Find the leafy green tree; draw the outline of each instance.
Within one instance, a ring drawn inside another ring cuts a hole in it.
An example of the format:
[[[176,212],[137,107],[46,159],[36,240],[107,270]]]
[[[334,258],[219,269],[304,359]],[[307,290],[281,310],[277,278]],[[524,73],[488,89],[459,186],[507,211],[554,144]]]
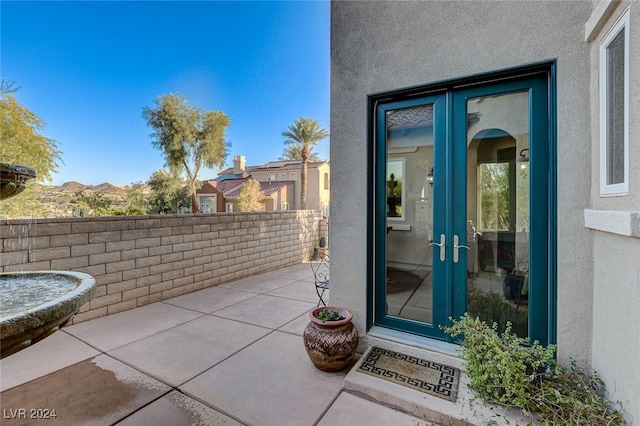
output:
[[[242,187],[237,198],[236,210],[242,212],[253,212],[261,210],[262,205],[260,201],[263,196],[263,194],[261,190],[259,181],[250,178]]]
[[[185,174],[189,193],[192,199],[192,213],[199,213],[199,207],[196,191],[200,169],[204,166],[223,168],[231,144],[226,141],[226,130],[231,121],[224,112],[215,110],[207,112],[201,109],[190,106],[184,96],[176,94],[161,95],[155,102],[156,108],[144,107],[143,116],[154,130],[152,135],[154,147],[162,150],[165,157],[165,163],[173,173]]]
[[[124,215],[146,215],[148,212],[148,198],[145,194],[143,182],[137,182],[131,184],[126,190]]]
[[[56,141],[39,134],[44,128],[44,122],[30,110],[20,105],[12,94],[19,89],[13,81],[1,79],[0,84],[0,162],[31,167],[37,171],[37,181],[49,181],[59,162],[62,162]],[[18,196],[3,200],[0,217],[4,219],[23,217],[46,217],[49,213],[40,203],[36,189],[35,182],[29,180],[24,191]]]
[[[11,82],[2,81],[0,89],[0,162],[13,164],[17,164],[34,168],[37,173],[37,181],[51,181],[51,174],[55,171],[62,160],[55,140],[46,137],[40,134],[46,124],[35,114],[18,103],[11,93],[16,90]]]
[[[302,145],[289,145],[283,149],[282,155],[278,160],[302,160]],[[317,162],[322,161],[316,152],[310,150],[310,154],[308,160],[308,161],[313,162]]]
[[[302,117],[295,120],[293,125],[289,126],[287,131],[282,132],[282,136],[286,137],[285,144],[299,147],[301,151],[301,158],[302,162],[301,177],[300,209],[306,209],[307,177],[307,172],[308,162],[311,156],[311,147],[329,136],[329,132],[321,127],[316,119]]]
[[[177,203],[181,196],[181,190],[184,183],[180,176],[164,169],[154,171],[147,182],[151,189],[151,194],[149,200],[152,209],[156,210],[161,214],[165,214],[172,211],[172,206]]]

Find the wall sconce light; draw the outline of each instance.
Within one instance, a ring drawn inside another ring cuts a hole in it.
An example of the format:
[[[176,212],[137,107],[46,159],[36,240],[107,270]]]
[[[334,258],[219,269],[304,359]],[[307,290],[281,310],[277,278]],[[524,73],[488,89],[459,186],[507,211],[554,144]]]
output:
[[[529,155],[528,157],[529,149],[525,148],[520,151],[518,160],[517,158],[516,162],[521,164],[520,166],[523,170],[527,168],[527,164],[525,163],[529,162]]]
[[[426,178],[430,186],[433,187],[434,181],[434,171],[433,167],[432,167]]]

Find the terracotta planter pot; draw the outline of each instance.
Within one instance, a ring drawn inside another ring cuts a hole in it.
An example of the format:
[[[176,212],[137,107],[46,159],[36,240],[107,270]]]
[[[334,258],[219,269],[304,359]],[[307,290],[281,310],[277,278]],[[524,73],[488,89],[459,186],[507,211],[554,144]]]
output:
[[[351,321],[353,315],[349,310],[339,307],[323,307],[316,308],[309,312],[310,321],[304,331],[303,336],[306,351],[313,364],[320,370],[331,372],[341,370],[349,366],[357,350],[359,337],[357,330]],[[315,316],[324,309],[330,309],[338,312],[343,319],[336,321],[321,321]]]

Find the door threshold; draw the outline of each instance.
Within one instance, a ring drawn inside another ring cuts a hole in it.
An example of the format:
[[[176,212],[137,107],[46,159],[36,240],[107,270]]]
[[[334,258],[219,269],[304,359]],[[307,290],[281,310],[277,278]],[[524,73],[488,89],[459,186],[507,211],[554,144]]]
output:
[[[462,365],[462,361],[459,357],[459,352],[460,346],[458,345],[430,338],[379,326],[373,326],[361,339],[365,349],[369,346],[382,346],[392,348],[391,346],[398,348],[406,353],[407,349],[413,348],[413,352],[418,355],[422,352],[426,352],[430,353],[432,358],[440,356],[450,362]]]

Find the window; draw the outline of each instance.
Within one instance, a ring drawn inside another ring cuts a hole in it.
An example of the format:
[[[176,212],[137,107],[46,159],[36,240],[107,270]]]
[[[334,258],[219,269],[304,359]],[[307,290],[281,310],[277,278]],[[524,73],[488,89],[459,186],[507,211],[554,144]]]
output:
[[[289,203],[287,202],[282,202],[281,206],[281,210],[284,211],[289,210]]]
[[[629,123],[629,9],[627,9],[604,37],[600,45],[600,192],[602,196],[624,195],[628,193],[629,154],[628,149]]]
[[[270,183],[271,181],[275,181],[276,179],[276,175],[274,174],[270,174],[269,179]]]
[[[214,195],[212,196],[200,196],[200,212],[203,213],[215,213],[216,211],[216,196]]]
[[[297,173],[290,173],[290,180],[295,180],[293,181],[297,180]]]
[[[233,212],[234,210],[234,204],[232,203],[226,203],[226,212]]]
[[[329,177],[328,173],[324,173],[324,190],[329,190]]]
[[[286,180],[286,173],[281,173],[280,176],[280,180],[282,181]]]

